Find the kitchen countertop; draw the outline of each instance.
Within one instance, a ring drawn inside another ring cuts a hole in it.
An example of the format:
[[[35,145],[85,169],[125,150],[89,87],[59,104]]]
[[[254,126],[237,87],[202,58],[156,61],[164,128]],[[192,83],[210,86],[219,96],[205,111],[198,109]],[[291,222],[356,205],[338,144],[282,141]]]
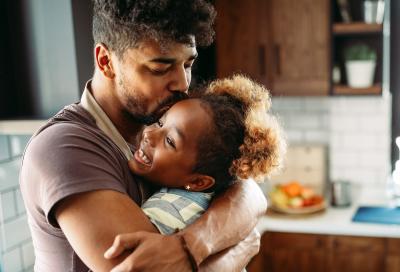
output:
[[[17,135],[31,135],[37,131],[41,126],[45,124],[46,120],[6,120],[4,121],[0,121],[0,134]]]
[[[375,237],[400,238],[400,225],[392,225],[365,223],[352,222],[352,218],[360,205],[378,205],[387,206],[391,203],[385,195],[384,185],[382,185],[383,188],[364,188],[360,194],[358,199],[351,207],[343,208],[337,208],[329,207],[324,211],[313,214],[305,215],[296,215],[294,216],[268,212],[259,222],[257,226],[258,230],[262,233],[268,231],[280,232],[301,233],[332,235],[362,236]]]

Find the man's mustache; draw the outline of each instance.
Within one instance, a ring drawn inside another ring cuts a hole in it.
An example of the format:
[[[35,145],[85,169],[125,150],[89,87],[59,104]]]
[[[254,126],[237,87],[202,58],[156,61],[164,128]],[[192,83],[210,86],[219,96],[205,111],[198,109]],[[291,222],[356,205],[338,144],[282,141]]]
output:
[[[176,103],[178,102],[186,99],[189,98],[188,94],[183,92],[174,92],[173,94],[159,104],[157,114],[159,114],[161,116],[163,114],[171,107]]]

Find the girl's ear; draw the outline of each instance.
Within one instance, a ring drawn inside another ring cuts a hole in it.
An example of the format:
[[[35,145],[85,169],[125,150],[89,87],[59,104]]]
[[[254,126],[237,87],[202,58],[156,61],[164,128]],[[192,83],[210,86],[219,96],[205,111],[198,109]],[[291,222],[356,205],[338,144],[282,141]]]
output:
[[[210,188],[215,185],[215,180],[213,177],[206,175],[195,174],[193,178],[189,181],[185,185],[186,190],[198,192],[206,190]]]

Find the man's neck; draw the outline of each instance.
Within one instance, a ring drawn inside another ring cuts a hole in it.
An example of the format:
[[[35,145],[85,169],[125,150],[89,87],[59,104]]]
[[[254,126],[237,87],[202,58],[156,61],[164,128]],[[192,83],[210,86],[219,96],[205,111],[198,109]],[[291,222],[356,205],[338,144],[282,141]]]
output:
[[[144,125],[136,123],[123,115],[123,107],[116,95],[114,91],[115,87],[108,81],[103,80],[95,74],[91,83],[89,90],[92,93],[93,97],[110,119],[116,128],[122,136],[128,143],[135,144],[136,136],[142,129]]]

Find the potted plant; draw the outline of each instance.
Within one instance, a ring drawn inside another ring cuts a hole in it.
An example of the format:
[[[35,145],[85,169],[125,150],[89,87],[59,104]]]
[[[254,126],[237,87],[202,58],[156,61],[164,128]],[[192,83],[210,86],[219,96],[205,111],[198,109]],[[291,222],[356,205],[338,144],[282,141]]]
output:
[[[377,56],[375,51],[368,46],[364,44],[357,44],[349,47],[345,49],[345,61],[346,73],[349,86],[355,88],[365,88],[369,87],[373,84],[374,74],[375,74],[376,60]]]

